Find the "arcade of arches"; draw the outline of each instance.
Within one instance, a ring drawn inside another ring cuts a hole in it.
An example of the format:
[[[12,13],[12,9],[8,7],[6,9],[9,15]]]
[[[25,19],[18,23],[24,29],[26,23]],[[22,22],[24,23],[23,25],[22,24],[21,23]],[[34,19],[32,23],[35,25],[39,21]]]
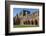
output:
[[[38,25],[39,23],[39,16],[38,12],[36,12],[32,14],[31,15],[26,13],[25,12],[24,17],[22,12],[21,15],[16,14],[18,15],[14,17],[14,25]],[[29,18],[30,18],[30,19],[29,20]]]

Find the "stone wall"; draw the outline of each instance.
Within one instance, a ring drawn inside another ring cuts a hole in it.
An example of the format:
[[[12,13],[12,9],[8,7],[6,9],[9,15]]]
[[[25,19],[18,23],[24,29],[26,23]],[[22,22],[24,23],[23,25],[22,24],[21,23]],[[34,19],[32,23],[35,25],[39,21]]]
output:
[[[35,13],[29,16],[27,13],[25,16],[21,15],[19,16],[18,14],[18,16],[20,19],[20,25],[24,25],[26,24],[30,25],[28,24],[32,25],[33,24],[34,25],[39,23],[39,17],[38,13]]]

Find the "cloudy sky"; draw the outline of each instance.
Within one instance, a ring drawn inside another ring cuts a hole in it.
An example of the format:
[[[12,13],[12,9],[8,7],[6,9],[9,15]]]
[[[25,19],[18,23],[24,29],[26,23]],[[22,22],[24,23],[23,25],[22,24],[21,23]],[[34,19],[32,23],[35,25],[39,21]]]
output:
[[[32,13],[36,11],[39,11],[39,9],[37,9],[29,8],[31,9],[27,8],[13,8],[13,17],[17,15],[15,14],[19,14],[23,9],[28,10]]]

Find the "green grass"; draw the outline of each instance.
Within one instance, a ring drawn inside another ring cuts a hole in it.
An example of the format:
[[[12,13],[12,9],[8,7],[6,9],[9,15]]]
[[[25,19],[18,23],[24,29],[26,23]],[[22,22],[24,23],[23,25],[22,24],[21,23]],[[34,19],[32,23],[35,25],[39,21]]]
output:
[[[38,25],[14,25],[15,28],[19,28],[26,27],[38,27]]]

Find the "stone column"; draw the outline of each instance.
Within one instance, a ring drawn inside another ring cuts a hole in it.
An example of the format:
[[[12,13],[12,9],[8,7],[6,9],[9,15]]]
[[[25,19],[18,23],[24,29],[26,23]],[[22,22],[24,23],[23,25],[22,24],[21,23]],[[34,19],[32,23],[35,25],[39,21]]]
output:
[[[24,25],[23,20],[21,20],[20,25]]]

